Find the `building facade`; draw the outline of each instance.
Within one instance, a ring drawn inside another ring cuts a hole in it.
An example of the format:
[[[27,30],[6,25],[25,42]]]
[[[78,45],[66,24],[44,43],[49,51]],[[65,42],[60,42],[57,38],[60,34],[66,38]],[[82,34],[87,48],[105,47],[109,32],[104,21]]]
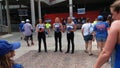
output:
[[[88,9],[92,8],[90,9],[95,9],[95,10],[99,8],[94,6],[97,5],[98,5],[100,10],[101,6],[104,7],[107,5],[105,4],[109,5],[115,0],[94,0],[90,1],[86,0],[0,0],[0,32],[6,32],[11,33],[13,31],[19,31],[19,29],[18,25],[22,19],[23,20],[24,20],[28,18],[30,19],[33,26],[34,26],[37,19],[40,18],[44,18],[44,15],[52,13],[64,12],[69,13],[71,13],[68,15],[72,16],[73,14],[73,12],[77,12],[77,8],[82,8],[80,7],[84,8],[83,7]]]

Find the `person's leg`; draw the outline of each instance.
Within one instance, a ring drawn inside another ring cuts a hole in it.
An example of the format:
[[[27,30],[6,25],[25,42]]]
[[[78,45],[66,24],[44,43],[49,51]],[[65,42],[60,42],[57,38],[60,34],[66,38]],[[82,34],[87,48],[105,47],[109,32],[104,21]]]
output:
[[[60,31],[59,36],[59,49],[61,53],[62,51],[62,41],[61,43],[62,37],[62,33]]]
[[[58,40],[57,37],[57,33],[54,34],[55,44],[55,51],[53,52],[57,52],[58,45],[57,44]]]
[[[45,32],[43,35],[43,40],[45,52],[47,52],[47,50],[46,39]]]
[[[85,53],[88,53],[88,41],[85,41]]]
[[[71,35],[67,34],[67,43],[68,41],[67,49],[66,53],[69,53],[70,49],[70,36]]]
[[[24,40],[25,36],[24,32],[20,32],[22,33],[22,37]]]
[[[25,37],[23,37],[23,32],[20,32],[21,40]]]
[[[38,34],[38,52],[41,52],[41,36],[40,35],[42,34]]]
[[[89,56],[93,55],[92,52],[92,45],[93,35],[89,35],[89,40],[88,38],[89,42],[88,40],[88,46]]]
[[[104,48],[105,44],[107,38],[102,38],[101,44],[102,50]]]
[[[25,42],[26,40],[27,46],[30,46],[29,42],[28,39],[29,41],[29,36],[25,36],[25,40],[24,38]]]
[[[85,46],[85,53],[88,53],[88,36],[84,36]]]
[[[73,46],[75,46],[74,43],[74,33],[71,34],[71,38],[72,48],[72,52],[71,52],[73,55],[75,47]]]
[[[30,37],[31,43],[31,45],[34,45],[33,39],[33,35],[31,35]]]
[[[92,52],[92,41],[91,39],[88,43],[88,52],[90,56],[93,55]]]
[[[100,52],[101,52],[101,42],[99,41],[97,41],[97,47]]]
[[[100,53],[102,51],[101,46],[101,37],[96,37],[97,45],[97,47]]]
[[[105,42],[107,41],[103,41],[102,43],[101,41],[101,45],[102,51],[105,45]]]

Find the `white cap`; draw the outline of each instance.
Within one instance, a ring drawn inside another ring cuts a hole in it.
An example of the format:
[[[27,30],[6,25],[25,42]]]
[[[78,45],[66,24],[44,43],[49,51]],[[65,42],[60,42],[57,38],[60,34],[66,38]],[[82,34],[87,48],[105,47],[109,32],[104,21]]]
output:
[[[25,21],[21,21],[21,23],[25,23]]]
[[[30,20],[28,19],[26,19],[26,22],[30,22]]]

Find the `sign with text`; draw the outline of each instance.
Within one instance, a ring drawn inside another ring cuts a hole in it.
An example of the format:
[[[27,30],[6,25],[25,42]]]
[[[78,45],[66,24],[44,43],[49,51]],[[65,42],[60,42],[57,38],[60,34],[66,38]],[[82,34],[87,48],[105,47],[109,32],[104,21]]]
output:
[[[78,8],[78,14],[85,14],[85,8]]]

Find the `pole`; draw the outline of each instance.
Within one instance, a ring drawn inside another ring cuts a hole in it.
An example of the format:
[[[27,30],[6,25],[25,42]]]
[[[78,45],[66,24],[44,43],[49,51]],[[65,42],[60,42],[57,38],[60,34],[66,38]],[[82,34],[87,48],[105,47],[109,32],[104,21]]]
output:
[[[3,23],[3,19],[2,10],[2,5],[0,1],[0,22],[1,26]]]
[[[34,28],[35,26],[35,11],[34,0],[30,0],[31,6],[31,12],[32,24]]]
[[[72,17],[73,17],[73,7],[72,0],[69,0],[69,16]]]
[[[21,11],[22,6],[21,1],[20,0],[18,1],[19,3],[19,8]],[[22,16],[20,16],[20,21],[22,21]]]
[[[8,29],[8,33],[11,33],[11,26],[10,19],[9,11],[9,7],[8,3],[9,5],[8,0],[5,0],[6,5],[6,9],[7,21]]]
[[[39,19],[41,19],[41,0],[38,0],[38,7]]]

